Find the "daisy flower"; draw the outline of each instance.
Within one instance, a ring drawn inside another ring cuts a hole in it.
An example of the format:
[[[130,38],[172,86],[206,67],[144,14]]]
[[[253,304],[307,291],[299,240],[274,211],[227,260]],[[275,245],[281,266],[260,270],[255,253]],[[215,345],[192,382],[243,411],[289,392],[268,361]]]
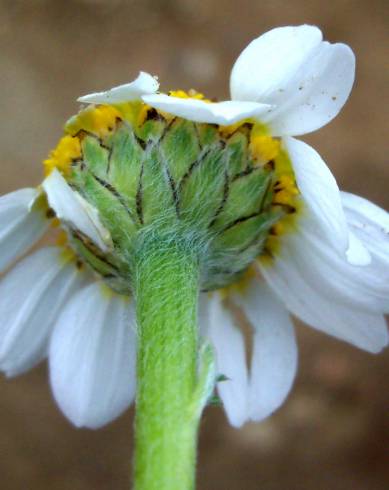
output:
[[[138,413],[164,398],[166,431],[180,425],[183,402],[199,413],[215,384],[231,425],[239,426],[249,420],[261,421],[279,407],[290,391],[297,368],[297,349],[291,313],[316,329],[376,354],[389,343],[384,313],[389,312],[389,214],[363,198],[339,191],[334,177],[316,150],[294,137],[322,128],[338,114],[350,93],[354,81],[355,61],[349,46],[324,42],[319,28],[305,25],[273,29],[251,42],[234,63],[230,79],[231,101],[212,102],[196,91],[160,93],[157,79],[142,71],[134,82],[78,98],[85,106],[65,124],[65,134],[44,164],[46,177],[38,189],[23,189],[0,198],[0,266],[3,270],[28,250],[46,231],[50,221],[62,233],[59,245],[42,249],[19,261],[0,283],[0,368],[9,376],[23,372],[48,356],[52,389],[60,408],[76,426],[100,427],[122,413],[133,401],[138,383]],[[241,307],[252,326],[253,338],[252,358],[247,362],[244,338],[232,314],[232,304]],[[197,335],[213,345],[217,372],[216,384],[210,357],[203,377]],[[139,414],[139,446],[154,427],[151,414],[146,425]],[[168,350],[175,337],[179,347]],[[183,376],[172,381],[174,369]],[[196,325],[187,335],[184,325]],[[138,353],[137,383],[135,365],[136,349]],[[169,463],[159,460],[159,467],[169,467]]]

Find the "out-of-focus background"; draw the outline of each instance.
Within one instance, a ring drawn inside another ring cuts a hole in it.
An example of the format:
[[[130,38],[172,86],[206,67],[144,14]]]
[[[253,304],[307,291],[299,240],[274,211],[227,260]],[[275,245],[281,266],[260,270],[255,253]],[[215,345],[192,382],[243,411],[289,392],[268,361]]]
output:
[[[388,101],[387,41],[389,10],[386,0],[335,0],[331,2],[295,0],[207,0],[200,2],[189,0],[23,0],[0,0],[0,152],[0,193],[39,183],[41,176],[40,162],[60,136],[62,123],[78,109],[77,96],[132,80],[140,69],[159,75],[162,89],[194,87],[212,97],[228,98],[228,77],[233,61],[250,40],[274,26],[305,23],[319,24],[328,40],[347,42],[357,55],[357,77],[352,96],[341,114],[327,127],[303,139],[314,145],[332,169],[341,187],[369,198],[389,209],[388,115],[386,105]],[[259,425],[251,424],[240,430],[231,429],[220,408],[207,409],[202,423],[198,472],[198,490],[383,490],[389,487],[389,394],[387,380],[389,376],[389,355],[371,356],[299,325],[300,367],[294,390],[285,404],[274,416]],[[131,410],[106,428],[98,431],[78,430],[72,427],[58,411],[50,394],[45,365],[15,380],[0,379],[0,485],[3,490],[37,489],[64,490],[126,490],[130,483],[133,414]]]

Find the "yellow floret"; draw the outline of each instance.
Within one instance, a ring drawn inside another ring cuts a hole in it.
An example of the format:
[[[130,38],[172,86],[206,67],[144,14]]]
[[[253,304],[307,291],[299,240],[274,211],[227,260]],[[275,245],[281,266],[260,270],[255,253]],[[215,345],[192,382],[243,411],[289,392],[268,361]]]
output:
[[[65,174],[69,171],[72,161],[78,159],[81,155],[81,147],[79,138],[67,135],[61,138],[56,148],[49,153],[49,158],[43,162],[44,167],[44,171],[46,176],[50,174],[55,167],[61,172]]]
[[[275,236],[280,235],[285,232],[285,225],[282,221],[277,223],[273,226],[272,230]]]
[[[249,119],[245,119],[230,125],[224,126],[220,125],[219,127],[219,131],[222,136],[227,138],[228,137],[236,131],[242,126],[248,122],[250,122],[250,120]]]
[[[296,190],[296,188],[295,179],[290,175],[281,175],[278,179],[278,181],[275,187],[277,189],[292,189]]]
[[[193,89],[188,90],[190,91],[179,90],[173,91],[169,91],[169,95],[173,97],[182,98],[190,98],[204,101],[205,102],[211,102],[210,100],[205,98],[204,94],[200,93]]]
[[[69,119],[65,126],[65,131],[71,135],[75,135],[82,131],[90,132],[102,138],[106,136],[115,126],[117,118],[121,119],[121,114],[116,107],[105,105],[97,106],[91,105],[81,111],[76,115]]]
[[[132,101],[125,103],[117,104],[116,107],[120,113],[121,117],[132,125],[134,128],[139,127],[144,123],[147,117],[147,114],[151,107],[141,101]]]
[[[275,208],[285,207],[285,214],[272,228],[271,232],[267,238],[264,252],[259,258],[262,264],[270,265],[274,257],[279,254],[281,250],[282,236],[288,233],[293,233],[296,229],[298,218],[302,211],[303,202],[300,198],[300,192],[297,186],[292,164],[288,155],[281,147],[278,154],[274,159],[275,167],[276,182],[273,189],[273,195],[272,206]]]
[[[251,138],[250,145],[250,150],[254,158],[258,163],[263,164],[270,161],[275,159],[279,155],[281,146],[280,141],[275,139],[268,135],[256,135]]]
[[[61,226],[61,222],[57,217],[53,217],[55,218],[52,218],[50,225],[53,229],[56,229],[60,227]]]
[[[64,246],[65,247],[60,247],[62,248],[60,256],[60,260],[64,262],[62,263],[66,263],[77,260],[76,259],[76,256],[73,250],[68,247]]]
[[[234,293],[238,293],[242,294],[250,288],[252,280],[258,275],[257,267],[252,262],[247,268],[244,272],[239,280],[226,286],[219,291],[223,299],[227,299],[229,295]]]
[[[67,233],[63,230],[61,230],[58,235],[56,241],[56,245],[62,247],[64,247],[68,242],[68,238]]]
[[[275,204],[293,205],[294,197],[299,194],[298,193],[295,189],[291,190],[284,189],[274,194],[276,195],[275,196],[273,200],[274,205]]]

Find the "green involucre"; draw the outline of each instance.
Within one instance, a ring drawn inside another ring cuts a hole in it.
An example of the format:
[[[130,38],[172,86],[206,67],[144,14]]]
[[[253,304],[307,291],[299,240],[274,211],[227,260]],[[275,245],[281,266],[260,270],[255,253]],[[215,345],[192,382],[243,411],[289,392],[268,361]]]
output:
[[[248,148],[249,132],[247,126],[243,126],[230,136],[224,137],[213,124],[200,124],[177,118],[168,121],[153,112],[143,125],[135,129],[125,121],[117,122],[116,128],[104,141],[89,133],[78,135],[82,140],[82,157],[72,167],[69,183],[98,210],[102,223],[111,233],[114,248],[108,256],[94,249],[85,237],[76,236],[75,245],[79,254],[117,290],[124,293],[133,288],[133,278],[135,263],[133,259],[143,247],[144,237],[154,234],[191,243],[199,251],[200,289],[205,290],[220,288],[234,281],[262,251],[270,229],[282,216],[282,212],[271,207],[275,177],[272,165],[257,166],[252,160]],[[92,255],[98,256],[98,261]]]

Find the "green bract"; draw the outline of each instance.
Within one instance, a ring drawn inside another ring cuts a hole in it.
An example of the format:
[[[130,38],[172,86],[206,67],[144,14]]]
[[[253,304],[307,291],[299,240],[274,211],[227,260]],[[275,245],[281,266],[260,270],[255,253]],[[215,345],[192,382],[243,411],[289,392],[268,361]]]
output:
[[[135,258],[142,254],[145,241],[156,240],[160,243],[176,241],[198,253],[201,289],[207,290],[223,287],[234,281],[262,251],[270,229],[282,216],[282,211],[271,207],[275,178],[273,164],[259,165],[253,161],[248,148],[250,124],[242,125],[231,135],[224,137],[216,125],[194,123],[177,117],[168,121],[153,110],[144,123],[135,130],[127,121],[117,121],[115,127],[104,140],[93,134],[81,131],[78,135],[81,142],[81,157],[73,163],[66,181],[97,210],[102,223],[112,236],[113,249],[105,254],[77,230],[73,230],[73,243],[81,257],[106,279],[112,288],[121,292],[128,291]]]

